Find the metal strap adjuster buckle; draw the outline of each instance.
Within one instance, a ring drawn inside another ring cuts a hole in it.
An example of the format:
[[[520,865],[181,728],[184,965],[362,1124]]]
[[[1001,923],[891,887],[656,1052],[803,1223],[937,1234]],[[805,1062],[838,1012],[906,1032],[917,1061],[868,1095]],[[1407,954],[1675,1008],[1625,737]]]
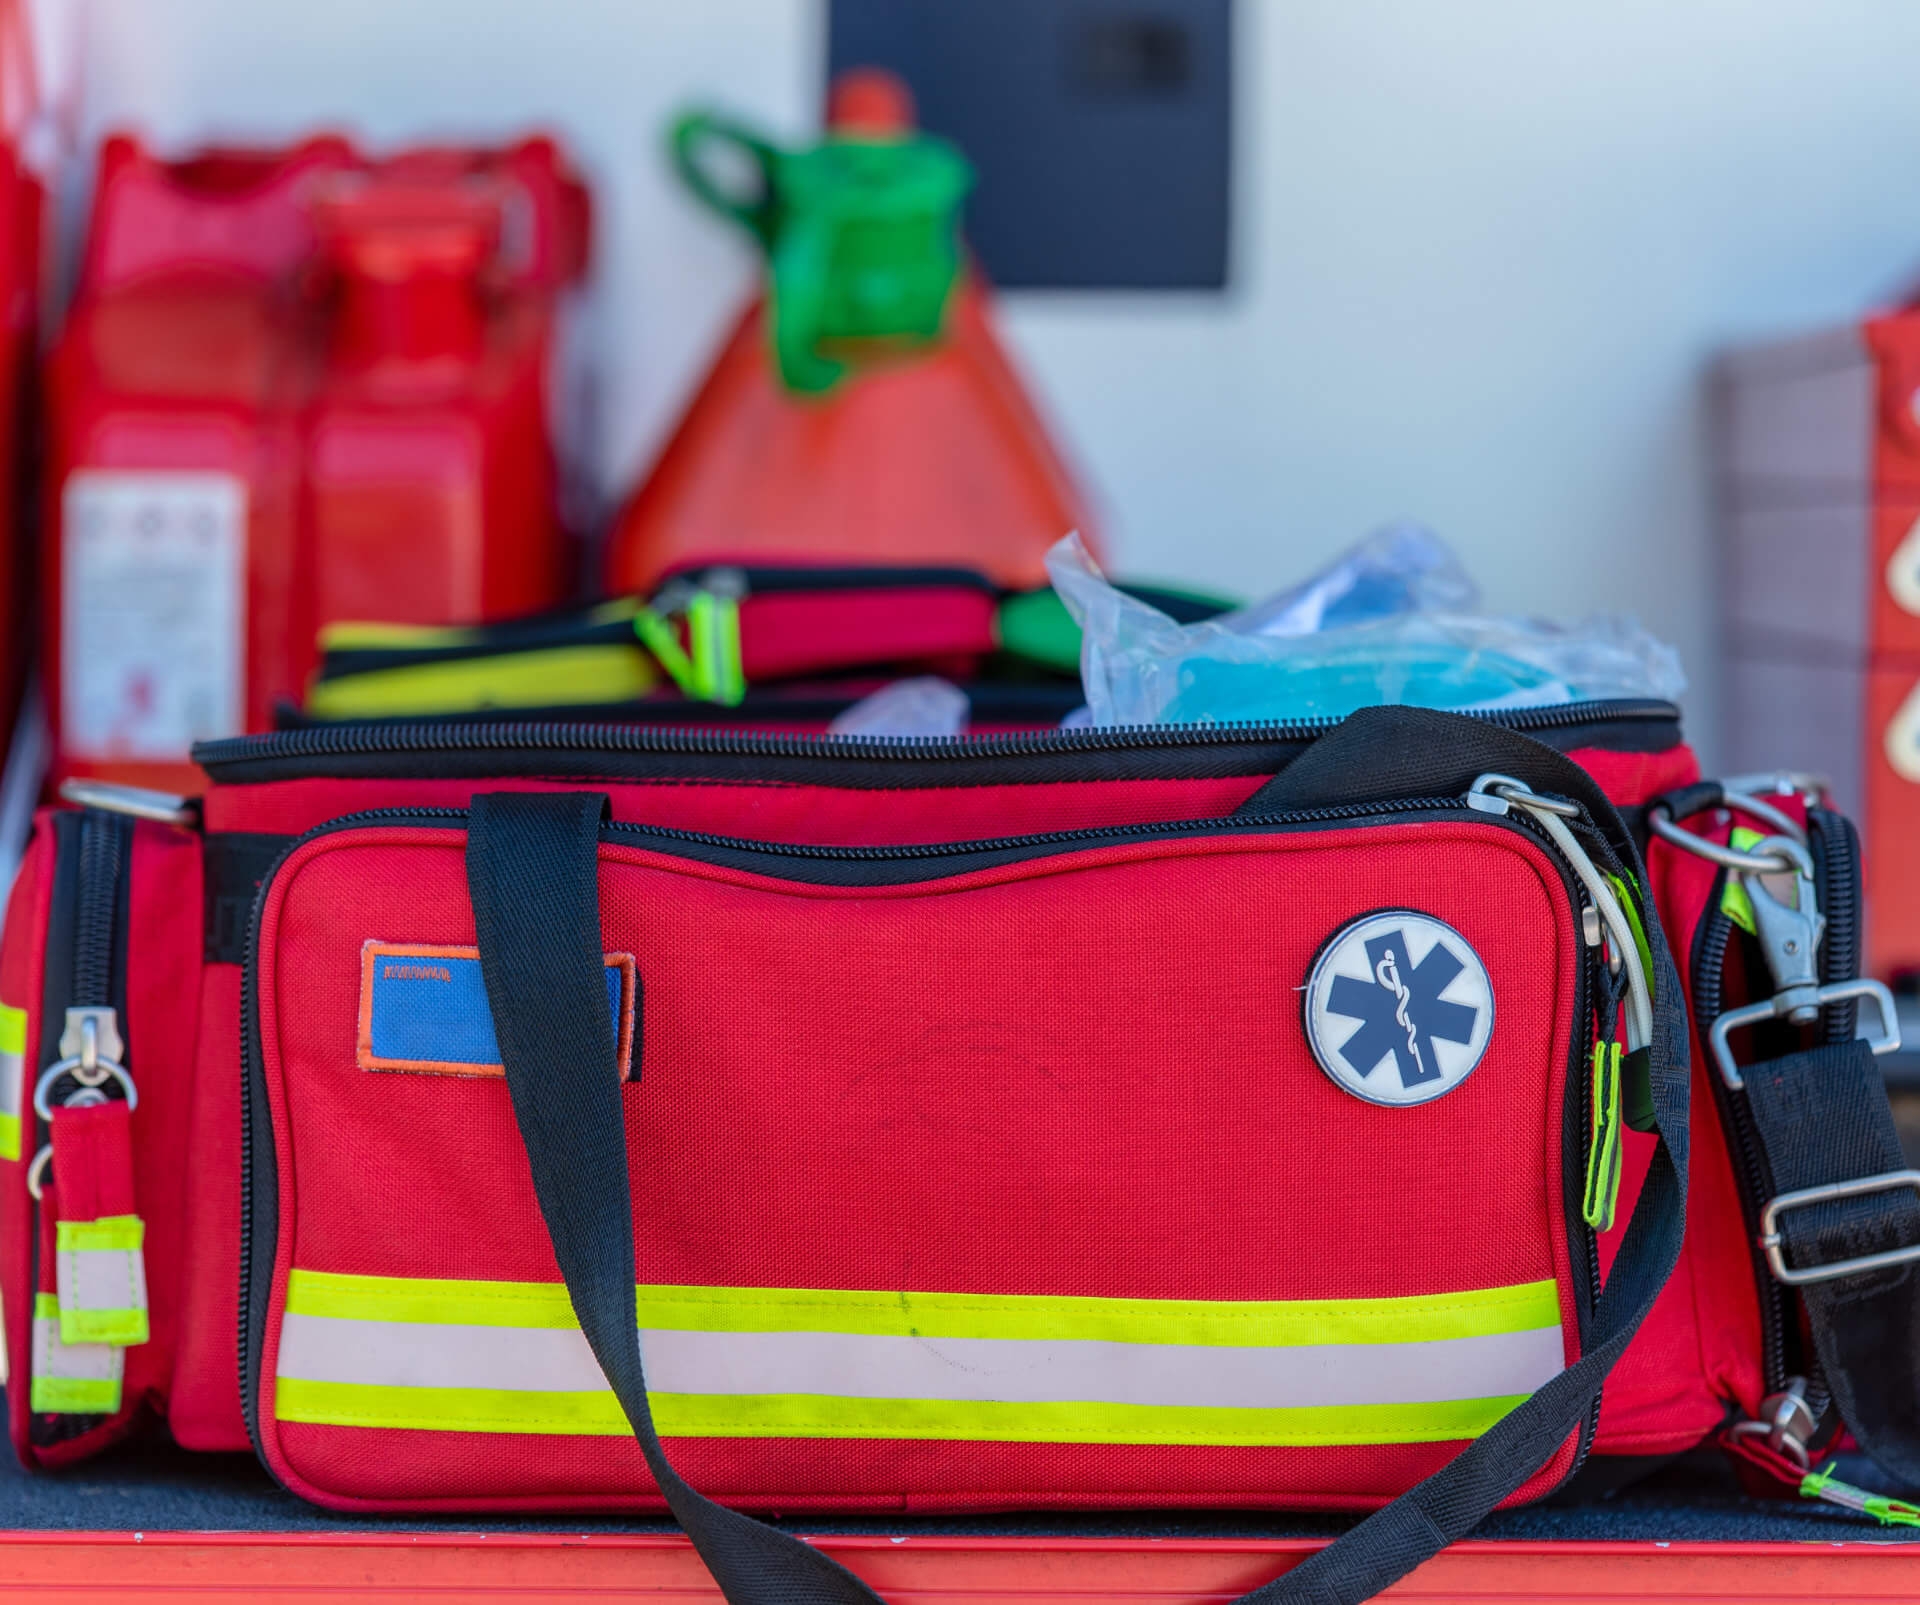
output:
[[[1731,1031],[1771,1019],[1787,1017],[1801,1008],[1855,999],[1874,1001],[1880,1017],[1880,1030],[1866,1041],[1875,1057],[1900,1049],[1901,1039],[1893,996],[1884,983],[1864,977],[1781,993],[1769,999],[1727,1011],[1714,1020],[1709,1032],[1710,1047],[1721,1078],[1729,1090],[1742,1091],[1746,1083],[1734,1058],[1729,1039]]]
[[[1920,1244],[1859,1256],[1831,1264],[1796,1268],[1785,1263],[1783,1238],[1778,1227],[1779,1217],[1787,1211],[1819,1203],[1909,1188],[1920,1194],[1920,1170],[1905,1169],[1847,1181],[1820,1185],[1779,1194],[1766,1204],[1761,1214],[1759,1242],[1774,1277],[1785,1285],[1796,1286],[1832,1280],[1920,1260]]]

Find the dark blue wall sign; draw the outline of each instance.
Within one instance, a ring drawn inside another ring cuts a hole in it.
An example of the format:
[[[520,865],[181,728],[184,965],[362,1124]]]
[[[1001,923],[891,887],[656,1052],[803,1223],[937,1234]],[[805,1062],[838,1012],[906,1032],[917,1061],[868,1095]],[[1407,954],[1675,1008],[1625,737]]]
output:
[[[830,70],[867,64],[892,68],[913,87],[923,127],[957,141],[978,171],[978,186],[968,204],[968,236],[992,281],[1006,287],[1135,288],[1221,288],[1227,280],[1230,163],[1231,0],[830,0]]]

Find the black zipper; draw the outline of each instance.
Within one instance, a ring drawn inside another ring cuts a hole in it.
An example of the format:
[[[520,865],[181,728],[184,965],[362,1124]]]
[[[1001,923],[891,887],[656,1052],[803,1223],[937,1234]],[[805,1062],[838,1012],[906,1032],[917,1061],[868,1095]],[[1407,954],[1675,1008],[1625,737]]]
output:
[[[880,846],[788,844],[629,822],[604,824],[601,839],[667,843],[708,861],[726,862],[734,856],[785,858],[813,866],[942,863],[958,874],[991,859],[1007,860],[1044,855],[1100,843],[1212,834],[1261,834],[1333,823],[1433,815],[1517,828],[1545,851],[1560,873],[1570,910],[1577,962],[1567,1090],[1572,1113],[1563,1168],[1574,1180],[1564,1205],[1569,1233],[1579,1237],[1585,1277],[1574,1286],[1577,1325],[1584,1345],[1601,1288],[1597,1239],[1576,1203],[1592,1107],[1585,1069],[1590,1043],[1591,980],[1598,953],[1585,945],[1582,884],[1557,846],[1522,808],[1505,818],[1467,809],[1460,797],[1385,800],[1264,815],[1243,815],[1096,827],[961,842]],[[281,869],[302,846],[325,835],[389,824],[431,824],[454,830],[465,826],[466,809],[412,806],[367,810],[331,819],[291,840],[259,882],[245,941],[240,1009],[241,1069],[241,1207],[238,1347],[241,1402],[250,1441],[259,1453],[259,1383],[278,1223],[277,1173],[256,1022],[257,957],[261,919],[269,890]],[[1591,1448],[1599,1416],[1598,1398],[1586,1418],[1567,1478],[1577,1472]]]
[[[344,772],[367,776],[421,776],[420,758],[485,758],[497,776],[502,755],[519,754],[532,761],[528,773],[604,772],[608,759],[713,760],[716,775],[727,760],[759,760],[752,774],[762,782],[785,779],[844,785],[1003,784],[1029,776],[1009,773],[1007,764],[1024,760],[1044,766],[1034,778],[1055,779],[1251,774],[1273,770],[1276,748],[1312,742],[1343,721],[1332,717],[1268,723],[1138,726],[1020,732],[946,738],[820,736],[558,720],[358,722],[304,728],[197,743],[191,756],[217,784],[259,783],[328,773],[330,760],[356,760]],[[1541,737],[1560,747],[1625,744],[1630,750],[1663,750],[1679,743],[1677,708],[1656,700],[1613,700],[1474,714],[1487,723]]]
[[[1763,1381],[1767,1394],[1783,1389],[1790,1374],[1787,1351],[1791,1313],[1789,1292],[1771,1275],[1758,1246],[1760,1210],[1773,1191],[1745,1095],[1728,1088],[1716,1068],[1709,1076],[1734,1167],[1741,1201],[1761,1323]],[[1697,1052],[1705,1064],[1715,1065],[1707,1033],[1724,1008],[1725,962],[1736,926],[1722,904],[1729,872],[1722,868],[1714,879],[1708,911],[1700,926],[1692,960],[1692,1010]]]
[[[943,588],[974,590],[998,598],[1002,589],[980,571],[950,566],[841,567],[765,566],[720,563],[675,570],[666,575],[654,597],[655,602],[677,585],[703,590],[718,584],[743,598],[759,594]]]
[[[1825,984],[1855,978],[1860,971],[1862,933],[1859,842],[1855,826],[1845,815],[1817,806],[1807,809],[1808,846],[1814,862],[1816,899],[1825,919],[1821,953],[1821,979]],[[1822,1044],[1835,1047],[1852,1040],[1857,1033],[1857,999],[1826,1005],[1822,1015]]]
[[[121,894],[121,867],[126,853],[128,821],[100,810],[82,810],[79,823],[79,885],[71,1007],[100,1007],[110,1005],[115,952],[116,914]]]
[[[55,816],[56,839],[53,906],[49,922],[37,1073],[57,1063],[69,1008],[115,1008],[125,1030],[125,977],[130,820],[97,809],[83,809]],[[38,1447],[69,1442],[107,1421],[108,1416],[33,1413],[30,1417],[29,1440]],[[50,1136],[31,1106],[34,1081],[27,1082],[22,1117],[27,1152],[35,1152]],[[39,1204],[35,1202],[31,1238],[31,1285],[39,1290]]]

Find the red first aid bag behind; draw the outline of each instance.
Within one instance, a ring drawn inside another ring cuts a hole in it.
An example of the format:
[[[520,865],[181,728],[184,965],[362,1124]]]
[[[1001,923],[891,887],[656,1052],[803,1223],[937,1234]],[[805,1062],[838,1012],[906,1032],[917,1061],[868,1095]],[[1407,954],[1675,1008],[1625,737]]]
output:
[[[1666,925],[1699,926],[1716,882],[1646,865],[1623,814],[1696,778],[1667,706],[1615,702],[1477,718],[1380,708],[1332,725],[1068,732],[948,741],[829,740],[577,725],[336,726],[210,745],[199,811],[120,793],[43,820],[9,913],[0,977],[21,1091],[0,1216],[15,1446],[35,1466],[77,1460],[155,1411],[190,1448],[253,1447],[287,1487],[333,1508],[375,1511],[672,1510],[734,1601],[872,1599],[819,1553],[727,1506],[790,1512],[1221,1506],[1387,1510],[1290,1576],[1273,1597],[1363,1598],[1505,1503],[1562,1488],[1589,1455],[1682,1449],[1760,1407],[1762,1324],[1728,1160],[1704,1101]],[[1686,1184],[1705,1169],[1690,1245],[1681,1256]]]

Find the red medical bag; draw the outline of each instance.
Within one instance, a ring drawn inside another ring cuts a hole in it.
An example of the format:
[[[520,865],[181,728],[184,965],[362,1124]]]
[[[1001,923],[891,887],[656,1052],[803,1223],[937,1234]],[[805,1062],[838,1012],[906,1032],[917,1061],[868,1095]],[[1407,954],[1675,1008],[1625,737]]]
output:
[[[168,165],[125,137],[105,144],[74,309],[49,366],[46,677],[54,713],[57,772],[192,789],[192,741],[270,727],[276,704],[297,702],[315,662],[314,632],[330,619],[375,616],[401,624],[440,624],[506,616],[555,603],[569,590],[576,559],[562,533],[553,431],[562,297],[585,263],[585,192],[546,139],[489,151],[424,150],[373,163],[335,136],[278,151],[216,151]]]
[[[872,1599],[818,1552],[715,1502],[777,1512],[1215,1506],[1381,1510],[1259,1599],[1363,1599],[1504,1504],[1692,1446],[1727,1427],[1758,1457],[1817,1458],[1841,1423],[1897,1466],[1903,1405],[1877,1337],[1767,1275],[1760,1252],[1895,1321],[1913,1298],[1857,1263],[1920,1240],[1867,1043],[1853,1040],[1852,833],[1824,809],[1703,787],[1666,704],[1600,703],[1479,717],[1376,708],[1336,724],[1054,732],[946,741],[839,740],[552,723],[341,725],[209,744],[198,805],[112,791],[41,819],[0,943],[16,1127],[0,1176],[0,1241],[16,1451],[35,1467],[75,1462],[155,1415],[189,1448],[254,1448],[287,1487],[333,1508],[374,1511],[672,1510],[735,1601]],[[1791,920],[1819,921],[1802,976],[1766,979]],[[1795,1189],[1852,1185],[1837,1213]]]

